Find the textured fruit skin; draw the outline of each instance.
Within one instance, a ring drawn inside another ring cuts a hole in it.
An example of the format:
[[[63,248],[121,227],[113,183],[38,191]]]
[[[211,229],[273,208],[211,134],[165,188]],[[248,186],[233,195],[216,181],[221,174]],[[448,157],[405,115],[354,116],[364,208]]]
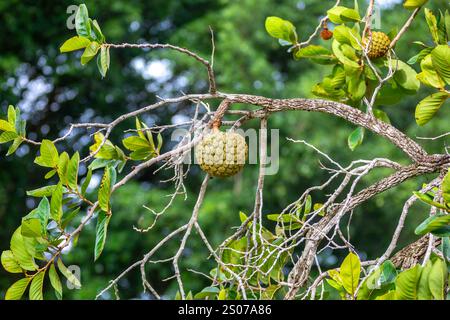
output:
[[[385,33],[381,32],[372,32],[372,39],[370,43],[370,47],[367,54],[370,59],[373,59],[385,56],[389,49],[390,44],[391,42],[389,38]],[[369,41],[370,37],[366,39],[363,39],[363,47],[366,48],[367,44]]]
[[[229,177],[238,173],[244,167],[248,152],[248,147],[243,136],[236,133],[230,132],[222,132],[217,130],[205,136],[197,146],[195,150],[196,159],[202,170],[214,177]]]

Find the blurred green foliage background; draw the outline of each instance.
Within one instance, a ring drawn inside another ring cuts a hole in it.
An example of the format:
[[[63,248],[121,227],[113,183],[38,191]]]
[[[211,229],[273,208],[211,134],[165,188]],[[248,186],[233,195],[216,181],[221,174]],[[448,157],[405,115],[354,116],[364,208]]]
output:
[[[94,62],[83,68],[78,60],[81,53],[59,54],[59,46],[75,32],[66,28],[67,8],[79,1],[27,1],[5,0],[0,2],[0,112],[4,114],[9,103],[19,106],[27,118],[29,137],[35,139],[54,138],[64,133],[71,122],[110,121],[122,113],[150,104],[157,100],[156,96],[171,97],[186,93],[206,92],[207,84],[204,69],[195,61],[177,53],[160,51],[111,50],[111,68],[106,78],[102,80]],[[319,20],[335,1],[298,0],[182,0],[124,1],[85,1],[90,15],[98,20],[109,43],[167,42],[188,48],[209,59],[211,52],[210,26],[214,31],[216,49],[214,63],[219,91],[247,93],[278,98],[311,97],[310,88],[331,70],[326,67],[295,60],[263,29],[266,16],[275,15],[292,21],[303,41],[313,31]],[[113,278],[148,251],[166,234],[186,222],[191,213],[202,178],[199,168],[193,167],[185,182],[188,190],[188,200],[179,197],[151,231],[144,233],[135,232],[132,226],[145,227],[152,223],[153,216],[143,205],[156,209],[164,207],[174,186],[160,181],[171,176],[169,171],[154,175],[152,170],[148,170],[113,196],[114,211],[104,252],[97,262],[93,263],[94,223],[89,224],[82,233],[77,246],[63,256],[67,263],[81,266],[82,290],[65,290],[64,299],[91,299]],[[351,152],[347,146],[347,137],[354,127],[343,121],[324,114],[293,112],[275,115],[268,120],[270,128],[280,128],[280,169],[277,175],[267,176],[264,203],[264,214],[277,213],[288,203],[295,200],[307,187],[323,182],[328,174],[319,168],[318,154],[302,145],[289,142],[285,138],[305,139],[344,164],[360,158],[388,157],[405,164],[409,161],[402,153],[383,139],[368,133],[362,146]],[[38,149],[23,145],[15,156],[5,158],[6,146],[0,146],[0,251],[8,248],[10,237],[24,215],[36,205],[34,199],[26,197],[24,192],[44,185],[43,171],[32,163]],[[398,188],[384,193],[355,210],[350,228],[352,240],[361,256],[372,258],[383,252],[388,244],[405,200],[418,188],[434,177],[428,176],[408,181]],[[249,213],[252,209],[257,172],[256,165],[249,165],[239,177],[226,180],[213,180],[200,213],[200,221],[212,243],[216,245],[232,233],[232,227],[239,224],[238,210]],[[390,116],[392,123],[411,137],[438,135],[448,130],[449,108],[443,107],[436,118],[424,127],[418,127],[414,120],[414,107],[429,91],[424,87],[418,94],[400,102],[396,106],[380,107]],[[195,234],[189,241],[181,261],[186,288],[195,293],[208,284],[208,278],[186,270],[191,269],[207,273],[215,265]],[[397,46],[397,55],[405,61],[420,50],[412,44],[414,40],[431,41],[424,18],[421,12],[410,30]],[[148,268],[148,279],[165,298],[173,298],[177,289],[175,281],[160,281],[174,274],[170,264],[150,264]],[[193,105],[179,104],[146,115],[142,118],[148,125],[170,123],[192,115]],[[381,30],[388,32],[406,20],[409,14],[398,1],[382,1]],[[152,298],[143,294],[139,272],[132,272],[119,283],[121,298]],[[416,240],[413,229],[427,214],[427,207],[419,204],[413,207],[402,235],[401,246]],[[76,131],[62,148],[86,152],[91,139],[86,131]],[[319,256],[324,268],[336,265],[346,253],[325,251]],[[0,298],[17,277],[0,270]],[[419,142],[430,152],[443,152],[445,139]],[[176,239],[153,258],[159,260],[174,254],[178,244]],[[365,179],[360,189],[390,172],[379,169]],[[430,1],[429,8],[448,7],[448,1]],[[117,142],[130,122],[117,129],[113,141]],[[332,189],[331,185],[325,192],[314,194],[319,203]],[[246,128],[259,126],[257,121],[247,123]],[[360,11],[365,10],[367,2],[360,0]],[[165,149],[170,148],[170,137],[166,136]],[[353,6],[353,1],[342,1],[346,6]],[[113,298],[112,293],[103,298]]]

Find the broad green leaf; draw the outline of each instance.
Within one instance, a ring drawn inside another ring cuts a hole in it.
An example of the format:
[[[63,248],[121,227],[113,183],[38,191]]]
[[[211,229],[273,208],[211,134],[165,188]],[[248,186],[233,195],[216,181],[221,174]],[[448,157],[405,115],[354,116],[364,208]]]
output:
[[[342,21],[347,22],[357,22],[361,20],[361,18],[358,12],[354,9],[346,8],[344,11],[343,9],[341,13],[340,11],[340,17]]]
[[[347,91],[348,89],[349,96],[352,101],[359,101],[365,96],[366,90],[366,83],[365,78],[360,75],[359,73],[352,74],[354,75],[349,76],[348,86]]]
[[[449,97],[450,95],[445,92],[437,92],[427,97],[420,101],[416,108],[415,113],[415,117],[417,124],[421,126],[426,124],[433,118],[440,108]]]
[[[354,50],[352,47],[346,44],[340,44],[337,40],[333,40],[332,47],[333,52],[337,59],[344,65],[344,69],[346,70],[346,73],[353,73],[359,70],[360,68],[359,64],[355,61],[354,60],[349,58],[349,53],[350,49]]]
[[[3,267],[7,272],[14,273],[22,273],[23,271],[18,262],[14,256],[12,251],[8,250],[6,250],[2,252],[1,257],[1,263]]]
[[[429,54],[423,58],[421,62],[421,66],[422,72],[421,72],[417,75],[417,79],[426,85],[429,86],[436,88],[441,89],[445,87],[445,83],[434,67],[431,54]]]
[[[386,112],[383,111],[379,109],[373,109],[373,113],[375,117],[376,118],[384,122],[389,124],[391,123],[389,117]]]
[[[420,87],[420,81],[416,78],[417,74],[416,71],[403,61],[399,60],[391,60],[391,64],[393,68],[397,68],[394,74],[394,79],[398,85],[407,90],[413,91],[417,91]],[[387,66],[388,65],[389,61],[386,61]]]
[[[446,262],[450,262],[450,237],[446,237],[442,238],[442,249],[441,251],[446,261]]]
[[[418,294],[418,285],[422,269],[421,265],[417,265],[412,268],[406,270],[400,273],[397,278],[395,283],[396,285],[395,296],[396,300],[417,300]]]
[[[110,169],[108,166],[104,171],[104,173],[98,193],[98,197],[99,205],[102,211],[109,212],[109,206],[111,187],[111,174]]]
[[[23,141],[24,140],[20,137],[18,137],[14,139],[12,144],[9,148],[7,152],[6,156],[8,156],[14,153],[22,143]]]
[[[24,238],[21,233],[21,227],[19,227],[14,233],[11,239],[10,246],[14,256],[18,262],[21,267],[22,268],[28,271],[35,271],[38,267],[35,262],[33,258],[28,251],[25,243]]]
[[[220,289],[216,287],[207,287],[203,289],[202,290],[202,291],[198,293],[194,296],[194,299],[203,299],[207,297],[213,297],[217,295],[220,291]]]
[[[61,260],[62,259],[58,259],[57,266],[60,271],[66,278],[70,283],[76,287],[81,287],[81,284],[78,278],[71,272],[66,267]]]
[[[291,22],[278,17],[272,16],[266,18],[265,22],[265,26],[266,30],[272,37],[284,40],[289,42],[293,44],[297,42],[297,36],[295,28]]]
[[[63,189],[62,182],[59,182],[54,191],[51,198],[51,212],[50,214],[51,218],[59,224],[60,223],[63,212],[62,207]]]
[[[67,185],[67,170],[68,164],[70,160],[68,153],[64,151],[61,154],[59,157],[57,168],[57,172],[60,179],[63,183],[65,185]]]
[[[39,237],[43,236],[40,220],[36,218],[29,218],[31,219],[22,220],[21,227],[21,231],[23,236],[28,237]]]
[[[94,41],[93,41],[86,47],[81,57],[81,64],[84,65],[94,58],[100,48],[100,44],[98,42]]]
[[[105,41],[105,37],[102,32],[100,27],[97,21],[94,19],[95,20],[90,20],[91,29],[93,30],[96,37],[96,40],[100,43],[104,43]]]
[[[358,127],[349,135],[348,140],[348,145],[351,151],[352,150],[353,151],[358,146],[362,144],[364,137],[364,128],[360,127]]]
[[[0,135],[0,144],[9,142],[19,137],[18,136],[15,132],[2,132]]]
[[[72,157],[68,164],[67,173],[67,179],[69,187],[73,190],[77,192],[78,192],[78,174],[80,157],[78,152],[76,152]]]
[[[445,294],[444,292],[446,280],[448,277],[447,267],[445,262],[440,259],[436,259],[430,271],[429,277],[428,282],[429,280],[429,286],[432,296],[437,300],[445,300]]]
[[[107,230],[111,216],[111,215],[102,211],[98,214],[96,230],[95,250],[94,261],[96,261],[100,256],[103,250],[105,243],[107,235]]]
[[[89,38],[91,35],[91,27],[89,21],[88,11],[86,5],[84,4],[80,4],[75,17],[75,25],[77,33],[80,37],[84,37]]]
[[[49,197],[52,195],[55,190],[57,186],[58,185],[48,185],[50,186],[45,186],[40,188],[28,191],[25,193],[29,196],[36,197],[45,197],[43,196]]]
[[[268,220],[286,223],[302,222],[301,221],[299,218],[292,214],[268,214],[267,217]]]
[[[431,196],[428,194],[423,194],[419,192],[413,192],[414,195],[419,199],[425,203],[430,204],[428,205],[434,206],[441,209],[447,210],[446,206],[437,202],[434,201],[432,196]]]
[[[84,195],[85,195],[87,189],[90,183],[92,176],[92,171],[93,170],[89,169],[87,174],[82,184],[81,189],[81,194]]]
[[[59,155],[57,150],[55,146],[52,141],[45,139],[44,139],[41,144],[40,149],[40,156],[37,157],[34,162],[39,165],[45,167],[56,168],[58,164],[59,160]]]
[[[360,261],[358,256],[353,253],[349,253],[349,254],[344,260],[340,268],[340,276],[342,280],[342,284],[345,289],[349,294],[353,296],[358,286],[361,269]]]
[[[14,132],[16,131],[14,125],[4,120],[1,120],[0,118],[0,130],[10,132]]]
[[[402,5],[407,9],[412,10],[422,6],[429,0],[405,0],[404,4]]]
[[[22,297],[31,279],[32,278],[24,278],[17,281],[12,285],[9,287],[5,295],[5,300],[20,300]]]
[[[340,24],[344,22],[344,21],[341,16],[341,13],[348,9],[348,8],[341,6],[335,6],[327,11],[327,14],[330,21],[336,24]]]
[[[138,150],[139,149],[147,149],[151,151],[148,141],[138,136],[131,136],[122,140],[123,145],[129,150],[134,151]]]
[[[437,236],[442,237],[450,236],[450,214],[438,214],[431,216],[424,221],[414,230],[417,235],[423,235],[431,232],[433,234]]]
[[[395,300],[395,291],[393,290],[391,290],[386,293],[380,296],[378,296],[374,299],[377,300]]]
[[[110,58],[109,47],[102,46],[100,50],[100,54],[97,59],[97,62],[98,68],[103,78],[104,77],[105,77],[110,65]]]
[[[44,176],[45,179],[49,179],[53,177],[57,172],[57,171],[58,170],[54,169],[50,171]]]
[[[361,51],[362,49],[359,43],[361,43],[361,39],[360,35],[350,28],[344,25],[338,25],[333,31],[333,36],[339,43],[343,44],[347,44],[351,45],[354,49]]]
[[[34,275],[30,286],[29,295],[30,300],[43,300],[43,283],[45,275],[45,270],[41,271]]]
[[[17,117],[16,116],[16,110],[13,105],[9,105],[8,107],[7,114],[7,118],[9,123],[13,125],[15,125]]]
[[[426,8],[424,10],[427,23],[434,42],[438,45],[439,43],[439,37],[438,30],[437,21],[436,17],[430,9]],[[423,0],[415,0],[418,1],[425,1]]]
[[[147,148],[141,148],[143,149],[138,149],[134,151],[130,154],[130,158],[137,161],[140,160],[146,160],[154,155],[155,153]]]
[[[90,40],[84,37],[76,36],[73,37],[65,41],[64,44],[60,47],[60,51],[61,53],[73,51],[85,48],[87,46],[90,44]]]
[[[55,294],[58,300],[61,300],[62,298],[62,285],[59,277],[54,264],[52,263],[49,269],[49,277],[51,284],[55,291]]]
[[[77,207],[77,208],[67,214],[64,215],[62,220],[61,223],[61,228],[64,229],[66,228],[68,224],[72,221],[72,219],[76,217],[80,209],[80,207]]]
[[[43,197],[40,202],[37,208],[31,211],[29,214],[22,218],[22,225],[21,232],[23,236],[28,237],[40,237],[46,235],[47,231],[47,226],[50,215],[50,205],[48,199],[45,197]]]
[[[418,53],[418,54],[410,58],[407,62],[407,63],[411,65],[416,63],[418,62],[420,63],[423,59],[424,58],[432,52],[433,48],[426,48],[422,50]]]
[[[437,72],[444,81],[449,85],[450,83],[450,47],[447,45],[439,45],[431,52],[431,56],[433,65]]]
[[[295,52],[294,57],[297,59],[303,58],[307,58],[311,59],[315,62],[320,63],[327,63],[331,62],[336,61],[336,59],[334,55],[329,50],[324,47],[317,45],[310,45],[300,49]]]
[[[417,299],[420,300],[432,300],[432,295],[430,289],[429,282],[429,278],[430,272],[432,268],[432,263],[429,259],[425,265],[422,270],[420,277],[420,279],[418,285],[418,290]]]
[[[450,168],[444,177],[441,184],[442,196],[445,202],[449,204],[450,204]]]

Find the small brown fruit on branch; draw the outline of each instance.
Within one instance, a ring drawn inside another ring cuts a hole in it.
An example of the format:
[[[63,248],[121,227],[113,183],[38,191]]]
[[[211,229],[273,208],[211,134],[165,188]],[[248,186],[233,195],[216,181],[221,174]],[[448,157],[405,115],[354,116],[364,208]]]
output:
[[[326,27],[324,27],[320,34],[321,38],[324,40],[328,40],[332,38],[333,36],[333,32],[331,31]]]

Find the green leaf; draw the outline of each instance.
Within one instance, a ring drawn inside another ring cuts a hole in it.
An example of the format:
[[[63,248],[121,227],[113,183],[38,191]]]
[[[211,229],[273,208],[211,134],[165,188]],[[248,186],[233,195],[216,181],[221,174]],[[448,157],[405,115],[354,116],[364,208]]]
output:
[[[105,243],[107,235],[107,230],[111,216],[110,214],[106,214],[106,213],[102,211],[103,212],[99,212],[98,217],[96,229],[95,251],[95,255],[94,261],[96,261],[100,256],[103,250]]]
[[[345,71],[350,74],[358,71],[360,68],[359,64],[357,63],[349,53],[350,49],[354,50],[352,47],[346,44],[340,44],[337,40],[333,40],[332,47],[333,52],[336,57],[344,66]],[[349,58],[350,55],[352,58]]]
[[[54,264],[52,263],[49,269],[49,277],[51,284],[55,291],[55,294],[58,300],[61,300],[62,298],[62,285],[59,277]]]
[[[152,152],[154,151],[149,151],[149,149],[147,148],[143,148],[132,152],[130,155],[130,159],[138,161],[139,160],[145,160],[149,158],[156,153]]]
[[[98,56],[97,61],[98,68],[103,78],[104,77],[105,77],[110,65],[110,58],[109,47],[106,47],[102,46],[100,51],[100,55]]]
[[[16,137],[18,138],[15,138],[12,144],[9,148],[7,153],[6,156],[8,156],[14,153],[21,144],[22,144],[23,140],[21,137]]]
[[[45,270],[41,271],[34,275],[30,286],[29,295],[30,300],[43,300],[43,283],[45,274]]]
[[[57,150],[55,146],[52,141],[45,139],[44,139],[41,144],[40,149],[40,156],[37,157],[34,162],[39,165],[45,167],[56,168],[58,164],[59,160],[59,155]]]
[[[77,50],[82,49],[86,47],[90,44],[90,40],[84,37],[76,36],[73,37],[65,41],[63,45],[59,48],[61,53],[74,51]]]
[[[422,6],[429,0],[406,0],[403,5],[406,9],[412,10]]]
[[[20,300],[22,297],[31,279],[32,278],[24,278],[17,281],[12,285],[9,287],[5,295],[5,300]]]
[[[61,228],[64,229],[65,229],[72,219],[76,217],[80,209],[80,207],[78,207],[69,213],[64,215],[62,220],[61,223]]]
[[[293,44],[297,42],[297,37],[296,30],[293,24],[289,21],[280,18],[278,17],[272,16],[266,18],[265,22],[265,26],[266,30],[272,37],[284,40],[289,42]]]
[[[304,47],[296,51],[295,50],[294,56],[296,59],[307,58],[311,59],[314,62],[322,64],[327,64],[335,62],[336,60],[335,56],[327,49],[321,46],[315,45],[310,45],[305,47]]]
[[[357,22],[361,20],[361,18],[357,10],[340,6],[335,6],[327,11],[327,15],[328,15],[330,21],[336,24],[340,24],[346,22]]]
[[[58,185],[48,185],[50,186],[45,186],[40,188],[28,191],[25,193],[29,196],[36,197],[45,197],[43,196],[49,197],[52,195],[55,190],[57,186]]]
[[[431,216],[424,221],[414,230],[417,235],[423,235],[431,232],[433,234],[440,237],[445,237],[450,236],[450,214],[438,214]]]
[[[107,167],[104,172],[104,173],[98,193],[98,196],[99,206],[103,211],[108,212],[109,212],[109,204],[111,188],[111,168]]]
[[[96,40],[101,43],[104,43],[105,41],[105,37],[102,32],[100,27],[97,21],[94,19],[95,20],[90,20],[91,29],[93,30],[96,37]]]
[[[373,109],[373,113],[375,117],[376,118],[384,122],[389,124],[391,123],[389,118],[386,112],[383,111],[378,109]]]
[[[48,220],[50,216],[50,205],[48,199],[45,197],[43,197],[40,202],[37,208],[31,211],[29,214],[22,218],[22,225],[21,232],[23,236],[30,237],[38,237],[46,235],[47,229]]]
[[[436,259],[436,261],[434,262],[429,274],[429,286],[432,296],[437,300],[445,300],[445,295],[444,290],[447,277],[447,267],[444,261],[440,259]]]
[[[420,300],[432,300],[432,296],[429,285],[429,278],[430,272],[432,268],[432,263],[429,259],[425,265],[422,270],[420,277],[419,283],[418,284],[418,288],[417,299]]]
[[[59,157],[57,168],[57,172],[59,177],[61,181],[65,185],[67,185],[67,170],[68,164],[70,159],[68,153],[64,151]]]
[[[66,268],[61,259],[58,259],[57,266],[60,271],[66,278],[70,283],[76,287],[81,287],[81,284],[78,278],[71,272]]]
[[[7,131],[9,132],[4,132],[0,134],[0,144],[9,142],[19,137],[18,136],[15,132],[11,132]]]
[[[361,269],[360,261],[358,256],[353,253],[349,253],[341,265],[340,270],[340,276],[342,280],[342,284],[345,289],[349,294],[353,296],[358,286]]]
[[[354,49],[361,51],[362,49],[359,43],[361,43],[361,36],[352,29],[344,25],[338,25],[333,31],[333,36],[339,43],[343,44],[347,44],[351,45]]]
[[[62,207],[63,189],[62,182],[59,182],[54,191],[51,198],[51,204],[50,209],[51,207],[50,214],[51,218],[59,224],[60,223],[63,212]]]
[[[429,54],[423,58],[421,62],[421,66],[422,72],[421,72],[417,75],[417,79],[426,85],[429,86],[440,89],[442,89],[446,86],[444,81],[440,76],[434,67],[431,54]]]
[[[437,92],[427,97],[420,101],[416,108],[415,113],[415,118],[418,125],[422,126],[429,122],[432,119],[449,96],[449,94],[445,92]]]
[[[67,171],[67,179],[69,187],[73,190],[78,192],[78,174],[80,157],[78,152],[76,152],[72,157],[68,164]]]
[[[8,132],[16,132],[15,127],[10,123],[4,120],[1,120],[0,118],[0,130]]]
[[[407,62],[407,63],[411,65],[417,63],[417,62],[421,62],[423,59],[424,58],[432,52],[433,48],[426,48],[422,50],[418,53],[418,54],[410,58]]]
[[[207,297],[215,297],[220,291],[220,289],[216,287],[212,287],[213,286],[209,287],[203,288],[201,292],[197,293],[194,297],[194,299],[203,299]]]
[[[435,16],[431,10],[427,8],[424,10],[427,23],[434,42],[438,45],[439,43],[439,36],[438,31],[437,20]],[[421,1],[420,0],[416,0],[419,1]]]
[[[94,58],[100,48],[100,44],[98,42],[94,41],[93,41],[86,47],[81,57],[81,64],[84,65]]]
[[[444,81],[449,85],[450,83],[450,47],[447,45],[439,45],[431,52],[431,56],[433,65],[437,72]]]
[[[8,122],[13,125],[15,125],[16,121],[16,111],[13,105],[9,105],[8,107],[7,114]]]
[[[349,135],[348,140],[348,145],[350,149],[350,150],[354,151],[356,147],[362,144],[364,137],[364,128],[360,127],[358,127]]]
[[[406,270],[400,273],[397,278],[395,283],[396,285],[396,289],[395,294],[396,300],[416,300],[418,296],[418,284],[422,270],[422,267],[419,265],[417,265],[412,268]]]
[[[83,183],[81,187],[81,194],[84,195],[85,195],[87,189],[90,183],[92,176],[92,171],[93,170],[89,169],[85,179],[84,179]]]
[[[428,194],[424,194],[415,191],[413,193],[417,198],[425,203],[430,204],[428,205],[434,206],[441,209],[447,210],[447,208],[446,206],[434,201],[432,197]]]
[[[14,273],[22,273],[23,271],[18,262],[14,256],[12,251],[8,250],[2,252],[1,257],[1,263],[3,267],[7,272]]]
[[[450,204],[450,168],[449,170],[445,176],[444,177],[441,184],[442,196],[445,202],[449,204]]]
[[[75,25],[77,33],[80,37],[84,37],[89,38],[91,35],[91,27],[89,21],[88,11],[86,5],[84,4],[80,4],[75,17]]]
[[[416,71],[403,61],[399,60],[391,60],[391,64],[393,68],[397,68],[394,74],[394,79],[398,85],[407,90],[413,91],[417,91],[420,87],[420,82],[417,78],[416,79],[417,75]],[[389,62],[385,61],[386,65],[388,66]]]
[[[24,238],[21,233],[21,227],[19,227],[14,233],[11,239],[10,246],[14,256],[18,262],[22,269],[29,271],[35,271],[38,267],[35,262],[33,258],[27,250]]]
[[[147,149],[151,151],[149,143],[147,140],[142,138],[138,136],[131,136],[122,140],[123,145],[129,150],[134,151],[141,149]]]

